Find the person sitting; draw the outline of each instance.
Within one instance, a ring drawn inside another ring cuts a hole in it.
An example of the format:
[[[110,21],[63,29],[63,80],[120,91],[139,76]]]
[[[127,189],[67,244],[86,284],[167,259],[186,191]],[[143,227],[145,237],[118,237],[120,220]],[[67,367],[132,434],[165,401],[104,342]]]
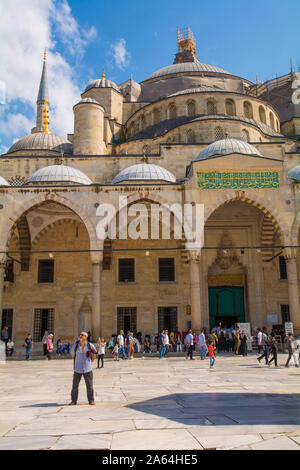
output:
[[[7,355],[11,357],[13,355],[14,349],[14,342],[10,339],[8,339],[6,350],[7,351]]]
[[[112,353],[112,350],[113,350],[115,345],[114,338],[113,336],[112,336],[108,343],[107,348],[108,349],[110,349]]]
[[[61,340],[59,339],[58,338],[56,345],[56,354],[62,354],[63,352],[63,344]]]
[[[65,339],[64,343],[63,344],[63,351],[62,351],[64,355],[64,351],[67,351],[67,354],[71,353],[70,352],[70,341],[69,343],[68,339]]]

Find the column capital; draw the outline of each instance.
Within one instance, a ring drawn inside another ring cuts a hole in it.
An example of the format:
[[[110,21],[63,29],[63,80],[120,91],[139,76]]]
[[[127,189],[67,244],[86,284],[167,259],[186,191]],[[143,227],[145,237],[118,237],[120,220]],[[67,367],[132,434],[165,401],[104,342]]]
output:
[[[201,254],[201,250],[188,250],[188,262],[200,262]]]
[[[0,265],[1,267],[3,263],[4,267],[6,265],[7,257],[7,248],[2,246],[0,246]]]
[[[103,252],[92,252],[90,253],[91,257],[92,264],[101,264],[103,261]]]
[[[286,260],[286,262],[291,261],[293,261],[297,259],[297,254],[298,248],[296,247],[288,247],[283,249],[283,254]]]

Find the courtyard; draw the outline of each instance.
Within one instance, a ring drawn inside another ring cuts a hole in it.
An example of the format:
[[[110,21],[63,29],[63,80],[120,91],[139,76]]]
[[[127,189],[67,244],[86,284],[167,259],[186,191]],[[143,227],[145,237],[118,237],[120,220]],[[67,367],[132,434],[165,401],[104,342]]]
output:
[[[72,361],[68,359],[53,360],[11,361],[1,365],[0,430],[0,450],[77,449],[108,449],[112,450],[139,449],[199,450],[204,449],[243,449],[248,450],[273,449],[300,450],[300,369],[291,364],[289,369],[284,368],[286,354],[279,354],[279,369],[265,367],[257,362],[255,353],[243,358],[226,354],[218,356],[213,370],[209,369],[208,359],[201,361],[197,356],[193,362],[181,357],[170,357],[162,360],[152,357],[117,362],[107,359],[103,369],[94,370],[94,382],[96,406],[87,405],[85,383],[81,379],[78,406],[69,406],[72,377]]]

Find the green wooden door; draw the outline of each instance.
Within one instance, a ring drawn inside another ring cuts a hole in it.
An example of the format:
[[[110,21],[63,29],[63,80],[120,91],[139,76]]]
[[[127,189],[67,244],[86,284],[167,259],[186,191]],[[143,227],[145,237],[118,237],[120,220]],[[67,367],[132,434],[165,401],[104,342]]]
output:
[[[225,317],[234,319],[235,316],[237,322],[245,322],[244,295],[244,287],[235,287],[225,286],[223,287],[209,287],[209,302],[210,324],[210,328],[212,328],[216,325]]]

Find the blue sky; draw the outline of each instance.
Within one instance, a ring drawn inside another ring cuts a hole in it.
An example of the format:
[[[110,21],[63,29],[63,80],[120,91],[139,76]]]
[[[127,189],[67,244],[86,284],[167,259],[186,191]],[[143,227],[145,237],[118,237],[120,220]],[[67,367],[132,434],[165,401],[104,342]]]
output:
[[[47,46],[48,56],[47,60],[50,97],[50,129],[63,136],[73,131],[73,118],[72,107],[80,98],[80,94],[89,81],[101,76],[102,67],[105,67],[106,76],[118,83],[127,80],[131,74],[136,81],[141,81],[157,69],[172,64],[177,50],[177,28],[189,25],[196,39],[198,59],[202,62],[219,66],[233,73],[255,82],[256,74],[261,82],[289,72],[291,56],[297,71],[300,65],[299,44],[300,0],[253,0],[247,3],[239,0],[216,0],[212,2],[201,0],[154,0],[150,1],[120,0],[2,0],[0,6],[0,62],[4,65],[1,82],[5,89],[6,101],[0,106],[1,130],[0,151],[5,152],[14,141],[29,133],[34,124],[36,99],[42,66],[43,48]]]

